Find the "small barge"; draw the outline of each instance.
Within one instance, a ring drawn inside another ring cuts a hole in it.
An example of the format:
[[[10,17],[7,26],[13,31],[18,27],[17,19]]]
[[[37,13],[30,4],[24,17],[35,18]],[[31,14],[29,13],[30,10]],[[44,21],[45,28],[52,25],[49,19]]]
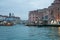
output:
[[[0,26],[13,26],[15,24],[11,22],[2,21],[4,22],[0,22]]]
[[[9,22],[7,23],[5,23],[4,26],[13,26],[14,24]]]

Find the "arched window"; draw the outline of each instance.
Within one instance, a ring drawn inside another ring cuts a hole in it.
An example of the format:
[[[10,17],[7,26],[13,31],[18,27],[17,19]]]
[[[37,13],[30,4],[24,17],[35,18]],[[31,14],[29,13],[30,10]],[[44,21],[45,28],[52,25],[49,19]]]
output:
[[[60,8],[58,8],[58,12],[60,9]]]
[[[45,19],[48,19],[48,15],[47,16],[46,14]]]
[[[51,15],[53,15],[53,9],[51,12]]]

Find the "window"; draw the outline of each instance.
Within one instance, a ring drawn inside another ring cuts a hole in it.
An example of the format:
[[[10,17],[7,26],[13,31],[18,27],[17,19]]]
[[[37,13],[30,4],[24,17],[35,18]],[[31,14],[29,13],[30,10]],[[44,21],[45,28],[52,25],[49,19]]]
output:
[[[51,15],[53,15],[53,11],[51,11]]]
[[[60,10],[60,8],[57,9]]]
[[[41,18],[44,19],[44,17]]]
[[[38,18],[37,16],[36,18]]]
[[[44,17],[46,18],[44,19],[48,19],[48,15]]]

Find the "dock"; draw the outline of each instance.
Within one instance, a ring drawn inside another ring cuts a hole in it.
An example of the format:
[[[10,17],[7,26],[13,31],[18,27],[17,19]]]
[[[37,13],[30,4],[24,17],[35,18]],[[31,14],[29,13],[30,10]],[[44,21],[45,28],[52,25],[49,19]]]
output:
[[[25,26],[35,26],[46,27],[48,26],[51,27],[49,26],[54,27],[60,27],[60,25],[56,24],[50,24],[44,25],[46,24],[38,25],[28,25],[28,24]]]

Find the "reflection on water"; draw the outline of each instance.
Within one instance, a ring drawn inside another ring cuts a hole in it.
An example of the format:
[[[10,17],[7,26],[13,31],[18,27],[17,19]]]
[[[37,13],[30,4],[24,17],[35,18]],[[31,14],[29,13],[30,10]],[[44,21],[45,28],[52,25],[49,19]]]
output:
[[[0,40],[60,40],[60,27],[30,27],[22,25],[16,25],[11,27],[6,26],[8,27],[4,26],[0,26]]]
[[[58,33],[60,36],[60,26],[58,29]]]

